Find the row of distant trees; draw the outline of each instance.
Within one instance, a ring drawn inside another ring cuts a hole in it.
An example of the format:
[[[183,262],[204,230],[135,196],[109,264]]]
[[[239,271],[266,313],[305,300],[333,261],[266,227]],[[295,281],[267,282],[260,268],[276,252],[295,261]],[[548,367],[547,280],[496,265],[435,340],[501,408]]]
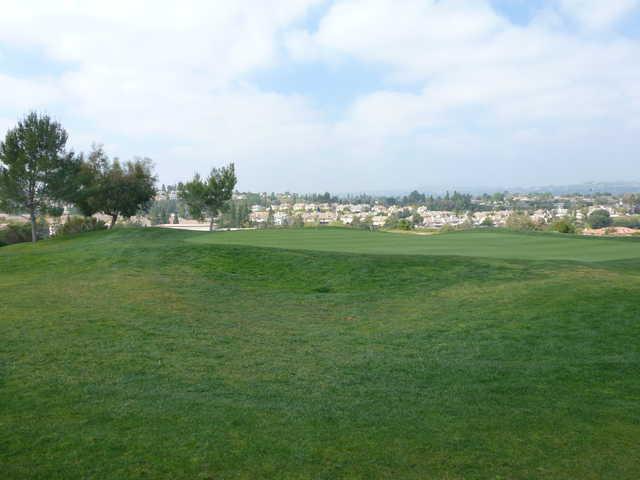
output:
[[[101,213],[111,217],[111,227],[115,225],[119,217],[128,218],[148,209],[156,194],[156,179],[150,158],[137,158],[122,163],[118,158],[109,159],[101,146],[94,146],[90,154],[78,153],[67,150],[68,134],[62,126],[48,116],[32,112],[19,122],[15,128],[9,130],[0,145],[0,210],[28,212],[30,218],[32,242],[37,241],[37,219],[45,215],[60,216],[64,205],[73,205],[85,216]],[[192,216],[199,218],[209,217],[213,227],[213,218],[226,208],[237,182],[234,165],[213,170],[206,179],[197,174],[191,181],[181,185],[178,194],[186,204]]]

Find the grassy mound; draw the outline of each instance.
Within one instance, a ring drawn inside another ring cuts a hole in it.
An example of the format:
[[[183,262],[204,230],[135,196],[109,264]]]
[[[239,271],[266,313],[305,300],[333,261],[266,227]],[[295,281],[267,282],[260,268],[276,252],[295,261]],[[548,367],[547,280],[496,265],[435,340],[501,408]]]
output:
[[[384,478],[636,479],[640,477],[640,324],[640,279],[635,242],[569,239],[576,253],[547,246],[545,254],[531,255],[533,241],[563,242],[567,238],[482,234],[464,239],[464,234],[442,236],[465,251],[450,248],[448,256],[428,238],[337,230],[317,231],[311,243],[308,231],[252,232],[216,235],[148,229],[89,233],[74,238],[0,248],[0,470],[3,478]],[[482,241],[509,243],[514,259],[492,258]],[[236,243],[342,251],[346,253],[254,247]],[[361,251],[387,249],[384,255],[352,254],[358,243]],[[579,252],[578,245],[597,253],[597,258]]]

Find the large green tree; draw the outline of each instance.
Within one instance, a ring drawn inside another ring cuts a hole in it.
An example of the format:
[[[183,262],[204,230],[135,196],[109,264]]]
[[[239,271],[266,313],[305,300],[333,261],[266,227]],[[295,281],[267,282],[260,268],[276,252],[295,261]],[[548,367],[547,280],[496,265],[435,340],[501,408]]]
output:
[[[136,159],[122,163],[117,158],[111,161],[100,146],[93,149],[86,159],[83,158],[76,177],[75,194],[69,199],[87,216],[100,212],[111,216],[111,228],[120,216],[128,218],[141,211],[148,209],[156,193],[155,183],[157,178],[153,175],[151,160],[147,159]]]
[[[0,143],[0,201],[7,209],[27,211],[30,217],[32,242],[36,242],[37,238],[36,218],[59,206],[60,201],[66,196],[67,177],[73,176],[78,164],[73,154],[65,152],[67,133],[58,122],[53,121],[49,116],[32,112],[19,122],[17,126],[7,132],[4,141]]]
[[[215,217],[225,210],[232,197],[237,180],[234,164],[232,163],[227,166],[220,168],[213,168],[209,176],[205,179],[201,178],[197,172],[192,180],[184,184],[179,185],[178,196],[187,204],[190,213],[193,217],[201,219],[206,217],[210,219],[209,230],[212,230]]]
[[[592,212],[588,217],[588,222],[591,227],[596,229],[610,226],[613,222],[610,215],[608,211],[601,209]]]

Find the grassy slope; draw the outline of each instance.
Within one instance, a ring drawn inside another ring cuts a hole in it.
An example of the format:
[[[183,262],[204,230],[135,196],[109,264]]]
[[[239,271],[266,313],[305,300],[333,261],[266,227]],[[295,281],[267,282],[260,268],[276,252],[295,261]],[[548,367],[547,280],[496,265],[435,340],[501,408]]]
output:
[[[214,236],[206,234],[194,236],[191,240],[196,243],[230,244],[310,250],[376,254],[455,255],[479,257],[548,260],[600,261],[620,259],[640,258],[640,239],[613,239],[593,238],[556,234],[533,233],[528,235],[501,231],[480,231],[453,233],[442,235],[401,235],[394,233],[378,232],[374,233],[358,230],[335,228],[319,228],[315,229],[247,231],[233,232],[216,232]]]
[[[372,256],[256,248],[198,243],[207,235],[153,230],[133,230],[83,235],[74,239],[0,248],[0,359],[0,470],[5,478],[531,478],[634,479],[640,477],[640,296],[638,261],[586,263],[391,255]]]

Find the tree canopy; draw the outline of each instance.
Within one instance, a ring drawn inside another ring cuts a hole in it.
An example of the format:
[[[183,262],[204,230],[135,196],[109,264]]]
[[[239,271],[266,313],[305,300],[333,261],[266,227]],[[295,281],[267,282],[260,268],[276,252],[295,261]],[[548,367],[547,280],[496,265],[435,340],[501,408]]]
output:
[[[225,210],[232,197],[237,180],[234,164],[232,163],[227,166],[219,168],[213,168],[207,179],[202,179],[197,172],[192,180],[184,184],[179,185],[178,195],[187,205],[192,216],[202,219],[207,216],[210,219],[209,230],[212,230],[215,217]]]
[[[608,211],[601,209],[592,212],[588,217],[588,221],[589,225],[593,228],[602,228],[610,226],[613,222],[610,215]]]
[[[23,210],[29,213],[31,224],[32,242],[37,240],[36,220],[38,216],[46,213],[57,205],[65,196],[67,187],[65,179],[73,174],[78,164],[72,153],[66,153],[67,133],[58,122],[53,121],[49,116],[32,112],[19,122],[16,127],[8,131],[4,140],[0,145],[0,204],[11,210]]]
[[[111,216],[111,226],[115,225],[119,216],[127,218],[135,215],[140,211],[148,208],[156,193],[155,185],[156,179],[152,172],[151,159],[136,159],[122,163],[116,157],[112,162],[100,147],[95,147],[86,160],[82,159],[76,179],[76,189],[72,201],[84,215],[91,215],[98,212]]]

